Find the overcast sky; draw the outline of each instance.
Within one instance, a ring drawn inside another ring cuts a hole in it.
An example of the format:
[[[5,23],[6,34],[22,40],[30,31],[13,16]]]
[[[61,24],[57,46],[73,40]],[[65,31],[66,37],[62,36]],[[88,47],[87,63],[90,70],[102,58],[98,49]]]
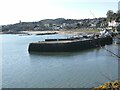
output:
[[[44,19],[53,19],[57,18],[74,19],[90,18],[99,17],[106,17],[106,12],[109,10],[114,10],[112,11],[116,12],[118,8],[118,1],[120,0],[0,0],[0,12],[1,10],[0,17],[0,25],[10,24],[17,23],[18,23],[20,19],[21,21],[26,22],[38,21]],[[91,14],[94,14],[94,16],[93,15]]]

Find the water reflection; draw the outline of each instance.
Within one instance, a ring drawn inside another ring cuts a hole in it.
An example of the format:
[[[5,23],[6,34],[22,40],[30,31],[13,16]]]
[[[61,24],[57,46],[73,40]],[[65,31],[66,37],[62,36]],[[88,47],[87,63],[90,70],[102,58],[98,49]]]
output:
[[[96,53],[100,51],[99,50],[102,48],[93,48],[95,49],[91,49],[79,51],[75,52],[76,51],[72,52],[29,52],[30,57],[31,55],[35,55],[38,56],[36,55],[47,56],[75,56],[81,54],[93,52],[95,51]]]

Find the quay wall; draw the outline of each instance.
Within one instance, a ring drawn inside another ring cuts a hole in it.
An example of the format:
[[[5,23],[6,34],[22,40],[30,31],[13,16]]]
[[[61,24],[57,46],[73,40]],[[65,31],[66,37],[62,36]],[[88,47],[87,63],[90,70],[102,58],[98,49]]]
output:
[[[77,41],[73,42],[75,41],[71,42],[65,43],[39,43],[41,42],[35,43],[30,43],[29,46],[28,51],[30,52],[34,51],[32,52],[72,52],[79,51],[92,48],[99,47],[107,45],[112,44],[112,40],[113,41],[111,37],[103,37],[105,38],[101,38],[89,40],[85,40],[81,41],[82,40]]]

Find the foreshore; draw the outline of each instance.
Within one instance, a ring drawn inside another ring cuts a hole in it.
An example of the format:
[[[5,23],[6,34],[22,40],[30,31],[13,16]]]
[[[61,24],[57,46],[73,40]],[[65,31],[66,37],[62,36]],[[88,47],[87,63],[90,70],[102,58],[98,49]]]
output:
[[[60,31],[21,31],[21,33],[30,34],[37,34],[35,35],[40,34],[49,34],[56,33],[56,34]]]
[[[42,35],[53,34],[70,34],[74,35],[79,34],[98,34],[99,32],[99,30],[95,29],[71,29],[67,30],[54,30],[50,31],[52,30],[47,31],[49,30],[45,31],[31,31],[33,30],[29,31],[25,31],[13,32],[0,32],[0,34],[34,34],[38,35],[38,34]]]

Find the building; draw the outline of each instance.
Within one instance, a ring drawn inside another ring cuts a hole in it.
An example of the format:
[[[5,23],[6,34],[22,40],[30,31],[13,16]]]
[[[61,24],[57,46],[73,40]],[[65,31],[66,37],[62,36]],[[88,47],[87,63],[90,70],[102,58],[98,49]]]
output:
[[[112,22],[108,22],[108,26],[111,27],[116,27],[117,23],[114,21],[110,21]]]
[[[118,3],[118,10],[120,10],[120,0]]]

